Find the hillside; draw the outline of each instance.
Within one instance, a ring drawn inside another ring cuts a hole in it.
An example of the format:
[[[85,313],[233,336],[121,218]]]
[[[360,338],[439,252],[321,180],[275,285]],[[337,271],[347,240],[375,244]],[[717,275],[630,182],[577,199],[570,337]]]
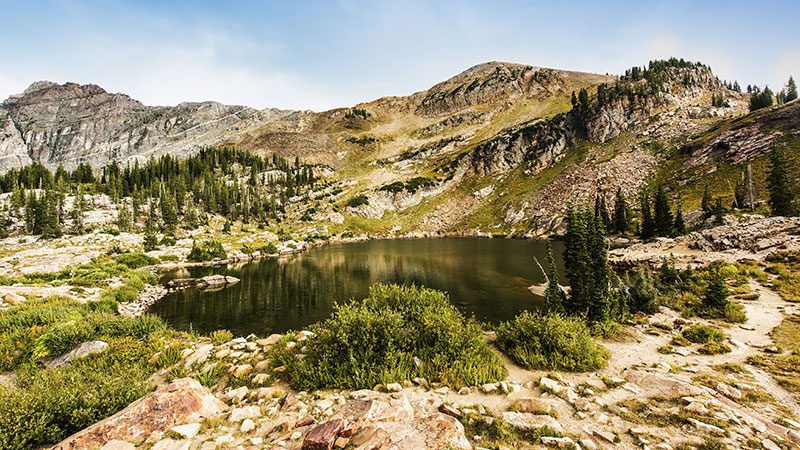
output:
[[[661,180],[693,207],[699,206],[699,193],[710,180],[716,195],[731,197],[737,175],[736,165],[755,160],[758,173],[765,151],[782,142],[793,144],[798,124],[797,102],[775,109],[747,114],[748,95],[727,89],[704,64],[674,60],[654,62],[644,75],[608,76],[497,62],[477,65],[427,90],[403,97],[388,97],[326,112],[263,110],[212,103],[186,103],[173,107],[150,107],[121,94],[111,94],[96,86],[40,82],[0,104],[0,167],[7,169],[38,160],[50,168],[88,162],[96,167],[111,161],[124,163],[166,153],[183,158],[206,146],[231,144],[264,156],[277,155],[311,164],[326,181],[330,199],[299,202],[289,208],[289,218],[303,215],[331,227],[331,233],[346,231],[376,235],[443,233],[538,235],[558,231],[560,214],[568,203],[586,203],[599,193],[611,195],[620,187],[630,199],[654,180]],[[712,107],[711,96],[722,94],[728,103],[726,107]],[[586,102],[572,105],[571,96],[585,88]],[[360,206],[346,206],[351,198],[365,196]]]

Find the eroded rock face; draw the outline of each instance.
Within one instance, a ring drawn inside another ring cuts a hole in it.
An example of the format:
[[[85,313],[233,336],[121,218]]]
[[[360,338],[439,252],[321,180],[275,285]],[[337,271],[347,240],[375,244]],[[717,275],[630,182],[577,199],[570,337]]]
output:
[[[109,93],[98,86],[69,83],[61,85],[51,82],[36,82],[20,95],[11,96],[0,105],[0,164],[4,168],[16,167],[37,160],[52,168],[60,164],[70,168],[83,161],[98,166],[111,160],[124,161],[132,157],[168,153],[179,156],[203,146],[220,142],[222,132],[245,121],[263,115],[260,111],[247,107],[223,105],[215,102],[183,103],[174,107],[149,107],[126,95]]]
[[[93,425],[77,433],[54,446],[54,450],[98,448],[113,440],[133,441],[146,438],[154,431],[164,432],[177,425],[198,422],[207,417],[219,414],[227,409],[227,405],[215,397],[209,390],[191,378],[182,378],[175,381],[138,400],[116,414]]]

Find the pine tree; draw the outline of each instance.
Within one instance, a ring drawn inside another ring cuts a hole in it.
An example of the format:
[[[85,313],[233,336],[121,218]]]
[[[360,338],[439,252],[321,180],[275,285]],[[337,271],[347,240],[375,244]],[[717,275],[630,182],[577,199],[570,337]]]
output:
[[[726,211],[721,198],[717,197],[715,201],[715,205],[713,209],[714,223],[716,225],[720,225],[724,224],[724,218]]]
[[[131,215],[129,211],[128,207],[124,200],[117,205],[117,225],[119,230],[123,232],[129,231],[131,227]]]
[[[178,218],[177,207],[174,196],[167,190],[163,190],[160,199],[160,209],[163,227],[163,231],[167,234],[172,235],[175,233],[178,223]]]
[[[771,167],[768,176],[769,202],[773,215],[780,216],[793,216],[797,215],[797,209],[795,203],[796,188],[790,174],[791,173],[790,162],[782,147],[777,147],[770,152],[770,159]]]
[[[713,210],[713,202],[708,185],[706,185],[703,194],[701,204],[701,208],[704,214],[704,218],[709,218]]]
[[[723,276],[719,270],[715,268],[710,272],[710,276],[702,301],[703,308],[707,310],[714,310],[718,311],[724,309],[728,302],[727,298],[731,294]]]
[[[617,233],[624,234],[629,229],[628,219],[627,204],[621,187],[617,189],[614,211],[614,229]]]
[[[559,282],[558,269],[556,265],[552,246],[548,241],[547,252],[548,271],[547,278],[547,285],[544,298],[544,309],[547,314],[561,314],[565,312],[564,307],[564,300],[562,291]]]
[[[578,102],[580,106],[583,110],[588,110],[590,106],[590,102],[588,92],[585,88],[581,88],[578,95]]]
[[[606,234],[601,217],[596,217],[588,223],[587,246],[589,256],[589,269],[586,275],[591,282],[588,300],[587,320],[594,322],[604,322],[610,318],[610,294],[608,260],[608,244],[606,238]]]
[[[72,222],[72,232],[77,235],[82,235],[85,231],[84,227],[83,214],[86,208],[86,201],[84,195],[83,196],[81,187],[79,184],[77,193],[74,199],[73,208],[69,215]]]
[[[795,82],[791,76],[790,76],[787,83],[785,90],[785,99],[784,97],[785,102],[789,102],[794,100],[798,98],[798,93],[797,86]]]
[[[654,229],[657,236],[668,236],[672,235],[672,228],[674,221],[668,197],[662,186],[659,186],[655,197],[654,214]]]
[[[682,208],[682,201],[679,196],[677,204],[674,221],[672,229],[674,236],[680,236],[686,234],[686,228]]]
[[[645,191],[641,195],[641,210],[640,233],[641,239],[646,239],[655,236],[655,225],[653,221],[652,212],[649,200],[649,196]]]
[[[576,209],[570,205],[567,212],[567,230],[564,241],[565,246],[564,255],[564,261],[567,277],[570,281],[571,291],[570,297],[564,306],[566,313],[576,315],[584,315],[588,307],[588,281],[587,277],[589,259],[586,241],[587,229],[586,216],[592,216]]]
[[[42,237],[48,239],[60,237],[62,235],[62,231],[60,223],[60,216],[58,208],[58,195],[53,191],[46,191],[43,197],[43,214]]]
[[[145,222],[145,228],[144,232],[143,243],[144,251],[146,252],[158,249],[158,239],[156,233],[156,227],[155,222],[150,215]]]

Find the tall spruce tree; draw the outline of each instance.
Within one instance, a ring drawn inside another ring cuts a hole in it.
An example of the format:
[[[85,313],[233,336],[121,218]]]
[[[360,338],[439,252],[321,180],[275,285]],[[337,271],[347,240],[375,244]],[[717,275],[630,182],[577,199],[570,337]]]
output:
[[[588,280],[585,276],[588,272],[589,257],[586,238],[587,232],[586,213],[582,210],[577,210],[570,204],[567,213],[567,230],[564,241],[565,246],[564,255],[564,261],[567,277],[570,281],[571,291],[569,298],[565,303],[565,310],[568,314],[583,315],[588,307]]]
[[[656,235],[661,236],[671,236],[674,219],[671,210],[669,199],[662,185],[658,187],[655,198],[654,211],[654,230]]]
[[[798,98],[798,91],[796,83],[794,79],[790,76],[787,83],[785,90],[785,99],[784,97],[785,102],[789,102],[794,100]]]
[[[649,196],[646,192],[642,192],[641,197],[641,205],[640,233],[641,239],[646,239],[655,236],[655,226],[653,220],[651,206],[650,208]]]
[[[673,227],[673,234],[676,236],[680,236],[686,234],[686,228],[682,208],[682,201],[679,196],[677,203],[674,222]]]
[[[776,147],[770,153],[769,157],[771,166],[768,176],[769,202],[773,215],[780,216],[793,216],[797,215],[797,209],[795,205],[796,188],[791,175],[791,171],[790,162],[782,147]]]
[[[712,213],[714,205],[713,204],[713,200],[708,185],[706,185],[704,189],[701,204],[701,209],[703,212],[705,218],[709,218]]]
[[[614,215],[614,231],[623,235],[629,229],[627,203],[623,192],[620,186],[617,191],[615,200]]]
[[[610,316],[610,293],[608,259],[608,246],[604,226],[601,217],[594,217],[588,225],[587,242],[589,261],[588,273],[586,275],[590,281],[590,286],[588,299],[587,320],[594,322],[600,322],[607,321]]]
[[[548,241],[547,252],[548,274],[547,286],[545,290],[544,303],[544,309],[547,314],[562,314],[565,312],[564,305],[564,297],[559,282],[558,268],[557,267],[552,246]]]

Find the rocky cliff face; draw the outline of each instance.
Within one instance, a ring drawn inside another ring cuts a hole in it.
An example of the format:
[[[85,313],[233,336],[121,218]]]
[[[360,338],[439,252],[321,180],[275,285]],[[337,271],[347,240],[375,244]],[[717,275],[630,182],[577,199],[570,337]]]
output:
[[[61,85],[50,82],[36,82],[21,94],[10,97],[0,105],[0,163],[5,170],[35,160],[52,167],[62,164],[67,167],[73,167],[83,161],[97,166],[113,160],[123,162],[132,158],[169,153],[180,155],[202,147],[222,142],[227,135],[253,120],[264,121],[287,114],[280,111],[260,111],[247,107],[223,105],[215,102],[183,103],[175,107],[149,107],[123,94],[112,94],[95,85],[82,85],[71,83]]]

